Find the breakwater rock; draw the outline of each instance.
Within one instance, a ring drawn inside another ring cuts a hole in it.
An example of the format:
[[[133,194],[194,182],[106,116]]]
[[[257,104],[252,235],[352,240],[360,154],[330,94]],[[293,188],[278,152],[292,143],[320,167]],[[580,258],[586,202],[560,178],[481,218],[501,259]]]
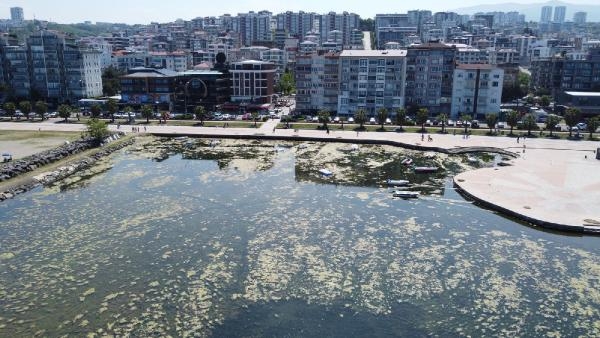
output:
[[[115,151],[132,144],[136,141],[133,138],[122,142],[105,146],[99,151],[87,157],[82,158],[74,162],[64,166],[59,167],[52,171],[42,173],[22,184],[0,193],[0,202],[12,198],[16,195],[26,192],[38,186],[52,183],[65,178],[76,172],[90,167],[97,161]],[[28,157],[27,159],[20,160],[17,166],[11,165],[6,169],[6,165],[2,168],[2,172],[13,170],[18,173],[8,178],[34,170],[38,166],[54,162],[63,158],[71,154],[75,154],[83,150],[89,149],[92,143],[88,140],[83,140],[64,145],[58,148]],[[75,143],[79,143],[73,147],[67,147]],[[21,169],[25,166],[25,170]]]

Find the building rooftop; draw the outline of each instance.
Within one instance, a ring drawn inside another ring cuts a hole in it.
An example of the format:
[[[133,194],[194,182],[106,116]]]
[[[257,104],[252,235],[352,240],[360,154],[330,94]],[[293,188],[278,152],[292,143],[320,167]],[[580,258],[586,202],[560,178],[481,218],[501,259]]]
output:
[[[483,70],[489,70],[498,68],[494,65],[486,64],[458,64],[455,69],[472,70],[480,69]]]
[[[404,57],[408,54],[406,50],[345,50],[339,55],[342,57]]]

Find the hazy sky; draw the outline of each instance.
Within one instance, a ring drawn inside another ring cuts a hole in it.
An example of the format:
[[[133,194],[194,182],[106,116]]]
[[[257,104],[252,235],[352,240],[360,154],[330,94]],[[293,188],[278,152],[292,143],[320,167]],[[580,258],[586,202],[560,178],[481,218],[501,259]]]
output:
[[[476,5],[510,2],[523,3],[539,3],[544,1],[536,0],[421,0],[416,2],[397,0],[228,0],[223,1],[213,0],[0,0],[0,18],[10,18],[10,7],[23,7],[26,20],[34,18],[53,21],[60,23],[74,23],[86,21],[120,22],[129,23],[169,22],[179,18],[186,20],[201,16],[216,16],[226,13],[233,15],[250,11],[268,10],[274,13],[290,10],[295,11],[302,10],[311,12],[324,13],[331,11],[340,12],[345,11],[357,13],[362,17],[373,17],[378,13],[403,13],[408,10],[419,9],[427,9],[435,12]],[[569,3],[597,4],[599,0],[574,0]],[[510,12],[510,7],[505,10]]]

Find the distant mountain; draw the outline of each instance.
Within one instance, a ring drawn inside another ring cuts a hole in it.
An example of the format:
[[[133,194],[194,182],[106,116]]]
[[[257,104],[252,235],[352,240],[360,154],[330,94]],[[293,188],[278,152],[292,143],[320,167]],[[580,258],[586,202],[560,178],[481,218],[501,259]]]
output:
[[[489,12],[500,11],[504,12],[513,11],[517,11],[526,16],[526,21],[539,21],[541,16],[541,8],[544,6],[566,6],[566,21],[572,21],[574,13],[580,11],[587,12],[587,22],[600,22],[600,5],[578,4],[568,3],[560,1],[549,1],[547,2],[532,4],[506,3],[497,4],[481,5],[469,7],[458,8],[451,11],[461,14],[473,14],[479,12]]]

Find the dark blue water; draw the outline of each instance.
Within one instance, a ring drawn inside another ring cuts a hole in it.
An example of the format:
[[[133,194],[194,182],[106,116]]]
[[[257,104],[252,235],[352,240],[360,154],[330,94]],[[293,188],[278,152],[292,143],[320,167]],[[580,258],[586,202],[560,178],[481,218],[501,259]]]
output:
[[[104,166],[51,187],[42,188],[0,204],[0,336],[44,336],[106,334],[145,336],[183,335],[222,336],[360,336],[565,335],[598,336],[600,327],[600,259],[597,238],[572,236],[538,230],[484,210],[462,199],[443,176],[410,178],[424,185],[422,199],[406,200],[392,198],[390,189],[376,186],[381,177],[406,173],[400,164],[390,163],[377,169],[360,165],[375,154],[359,154],[348,165],[362,166],[341,179],[320,177],[296,146],[272,152],[273,144],[255,143],[188,150],[182,155],[172,144],[155,143],[143,151],[127,151],[115,155]],[[171,156],[160,163],[143,154],[157,146]]]

